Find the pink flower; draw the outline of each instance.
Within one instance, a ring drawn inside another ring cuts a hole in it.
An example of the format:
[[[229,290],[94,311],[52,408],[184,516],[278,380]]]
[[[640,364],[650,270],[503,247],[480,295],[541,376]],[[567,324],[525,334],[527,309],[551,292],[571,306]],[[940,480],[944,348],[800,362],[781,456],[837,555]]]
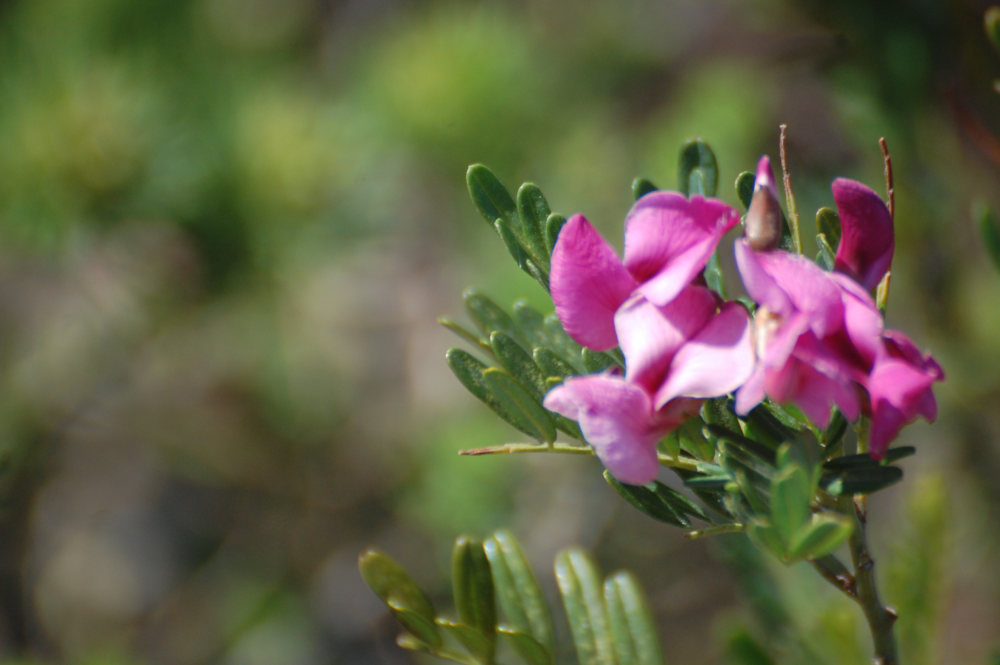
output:
[[[869,444],[872,457],[880,460],[902,427],[912,421],[919,415],[931,422],[936,419],[937,405],[931,388],[933,383],[944,379],[944,371],[933,358],[921,352],[904,334],[894,331],[886,331],[882,337],[882,345],[871,372],[867,385],[871,400],[872,425]]]
[[[636,290],[655,304],[666,305],[700,274],[724,233],[739,221],[738,212],[721,201],[695,196],[689,199],[675,192],[658,191],[645,195],[633,206],[626,219],[624,262],[581,214],[571,217],[561,231],[552,255],[550,286],[557,313],[568,334],[581,345],[598,350],[606,350],[617,346],[614,323],[614,313]]]
[[[842,233],[835,258],[834,269],[848,275],[870,291],[874,290],[889,269],[894,249],[894,237],[893,220],[884,202],[874,191],[861,183],[843,178],[837,178],[832,185],[833,196],[840,219]]]
[[[622,482],[644,485],[654,479],[658,470],[656,447],[659,440],[698,411],[701,399],[726,394],[738,387],[750,374],[753,364],[749,318],[744,308],[737,303],[725,303],[720,308],[717,296],[704,286],[687,286],[666,306],[656,306],[638,292],[627,300],[614,314],[614,324],[626,361],[625,375],[607,373],[568,379],[547,394],[544,403],[546,408],[578,421],[585,438],[607,469]]]

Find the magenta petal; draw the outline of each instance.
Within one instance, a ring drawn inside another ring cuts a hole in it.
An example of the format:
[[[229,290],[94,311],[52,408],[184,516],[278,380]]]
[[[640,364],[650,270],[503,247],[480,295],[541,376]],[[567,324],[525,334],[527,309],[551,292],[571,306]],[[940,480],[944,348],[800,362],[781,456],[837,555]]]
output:
[[[751,326],[749,316],[744,308],[738,303],[728,303],[692,339],[681,347],[674,356],[666,381],[654,395],[654,408],[658,408],[679,396],[701,398],[721,396],[735,390],[749,378],[754,368],[754,357]]]
[[[840,289],[828,274],[804,256],[777,250],[755,252],[744,240],[736,240],[736,262],[745,287],[751,298],[771,311],[783,316],[790,316],[794,310],[808,314],[811,329],[821,338],[840,328],[843,315]]]
[[[625,268],[615,251],[582,215],[573,215],[561,229],[552,254],[550,287],[557,314],[567,333],[579,344],[597,350],[610,349],[618,345],[614,327],[614,313],[636,287],[636,283]]]
[[[850,421],[856,419],[860,411],[860,403],[852,384],[833,379],[794,357],[782,370],[768,377],[768,394],[778,402],[792,402],[819,427],[824,428],[828,425],[832,407],[835,403]]]
[[[738,390],[736,394],[735,406],[736,414],[745,415],[765,399],[766,393],[765,386],[766,372],[763,365],[758,364],[749,377]]]
[[[777,200],[778,194],[769,158],[766,154],[760,158],[758,163],[754,185],[754,189],[766,188],[770,190],[775,199]]]
[[[870,291],[874,289],[890,267],[894,248],[893,222],[887,206],[874,191],[859,182],[839,177],[832,184],[833,197],[840,217],[842,234],[835,258],[835,269],[849,275]]]
[[[703,269],[723,234],[738,222],[740,216],[736,210],[721,201],[695,196],[689,200],[675,192],[654,192],[643,197],[635,204],[626,219],[624,262],[633,277],[643,283],[639,291],[655,304],[665,305],[675,298]]]
[[[871,364],[878,352],[879,343],[883,330],[883,318],[870,294],[860,285],[844,275],[832,274],[831,278],[842,288],[842,301],[844,309],[844,323],[847,335],[857,352],[867,364]]]
[[[626,363],[626,377],[652,391],[661,383],[675,352],[714,315],[716,305],[715,296],[707,288],[691,286],[685,289],[666,307],[657,307],[637,293],[621,307],[615,315],[615,326]]]
[[[616,478],[625,483],[641,485],[652,481],[657,476],[658,466],[656,447],[658,442],[671,428],[672,423],[660,423],[654,417],[649,396],[642,388],[620,377],[609,375],[592,375],[570,378],[549,392],[544,399],[544,407],[578,422],[584,437],[604,465]]]

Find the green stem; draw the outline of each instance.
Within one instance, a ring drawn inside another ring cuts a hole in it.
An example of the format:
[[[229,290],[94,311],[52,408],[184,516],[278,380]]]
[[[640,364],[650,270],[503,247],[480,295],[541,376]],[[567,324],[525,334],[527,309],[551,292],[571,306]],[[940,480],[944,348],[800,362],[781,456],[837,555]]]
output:
[[[782,123],[779,127],[779,150],[788,215],[788,220],[795,251],[799,254],[803,254],[803,248],[800,225],[800,220],[797,206],[791,186],[790,173],[787,164],[786,137],[787,125]]]
[[[556,442],[552,444],[516,443],[510,443],[494,446],[463,450],[459,451],[459,455],[480,455],[553,452],[593,456],[595,451],[589,446],[575,445]],[[659,452],[657,456],[660,465],[672,468],[693,471],[697,471],[697,460],[691,458],[670,456]]]

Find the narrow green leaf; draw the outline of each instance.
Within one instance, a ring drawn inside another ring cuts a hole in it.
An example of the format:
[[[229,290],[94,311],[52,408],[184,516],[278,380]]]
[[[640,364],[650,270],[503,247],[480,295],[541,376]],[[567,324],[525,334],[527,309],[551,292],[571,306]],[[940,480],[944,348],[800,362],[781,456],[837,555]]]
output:
[[[528,251],[522,244],[517,235],[506,220],[498,219],[494,223],[494,228],[518,266],[518,267],[527,272],[530,255]]]
[[[491,333],[498,330],[507,334],[526,347],[530,347],[512,318],[507,312],[487,296],[474,289],[467,289],[463,294],[463,300],[470,318],[481,332],[484,338],[488,338]]]
[[[732,401],[727,397],[719,397],[705,400],[701,410],[701,415],[706,424],[720,426],[733,432],[741,432],[740,424],[734,410]]]
[[[809,518],[812,490],[808,475],[804,469],[798,466],[786,466],[779,471],[772,481],[771,488],[771,521],[783,543],[788,547],[793,539]]]
[[[716,250],[710,257],[703,272],[706,284],[710,289],[719,294],[720,298],[727,299],[723,275],[719,258],[719,254]]]
[[[686,197],[698,194],[708,197],[715,196],[718,184],[718,168],[715,156],[709,145],[700,139],[692,139],[685,143],[681,150],[679,162],[679,189]]]
[[[699,460],[710,460],[714,458],[716,450],[714,441],[707,440],[704,433],[704,421],[700,418],[692,418],[683,423],[676,431],[682,449]]]
[[[544,397],[547,390],[544,374],[534,361],[532,356],[524,348],[508,335],[499,331],[494,331],[490,336],[490,345],[501,366],[508,372],[540,402]]]
[[[532,255],[539,261],[541,267],[547,269],[549,260],[549,251],[545,239],[545,223],[551,211],[545,198],[538,186],[532,183],[524,183],[519,189],[517,195],[517,209],[521,219],[521,226],[527,246]]]
[[[620,571],[608,577],[604,583],[604,594],[607,613],[612,634],[615,653],[619,664],[639,665],[662,665],[663,659],[654,623],[645,598],[635,577],[628,572]]]
[[[638,200],[643,196],[658,189],[652,182],[644,178],[635,178],[632,183],[632,191],[634,200]]]
[[[466,624],[455,622],[439,617],[436,621],[437,626],[465,647],[468,652],[480,662],[487,663],[493,663],[495,648],[495,642],[487,638],[481,631]]]
[[[870,494],[890,486],[901,480],[903,476],[903,472],[901,468],[893,466],[873,466],[847,469],[824,473],[820,481],[820,486],[833,495],[839,495]]]
[[[911,446],[900,446],[889,449],[882,461],[875,460],[867,453],[844,456],[829,460],[823,464],[824,471],[834,471],[854,469],[879,467],[887,465],[914,454],[917,448]]]
[[[489,560],[497,596],[507,621],[515,631],[530,635],[551,654],[554,646],[553,627],[549,610],[537,581],[517,541],[508,530],[499,530],[484,542],[484,549]]]
[[[746,523],[746,532],[749,538],[759,547],[769,552],[782,561],[788,562],[786,546],[778,534],[775,528],[765,520],[755,518]]]
[[[789,555],[792,559],[815,559],[831,553],[849,538],[853,527],[852,523],[846,516],[829,514],[814,514],[810,523],[803,526],[790,543]]]
[[[614,489],[627,501],[642,512],[656,519],[685,529],[690,528],[691,524],[684,514],[675,508],[671,503],[664,500],[659,492],[649,486],[639,486],[622,483],[607,471],[604,471],[604,477],[610,486]],[[649,483],[655,487],[654,483]]]
[[[986,34],[994,49],[1000,54],[1000,7],[992,6],[987,9],[984,14],[984,27]]]
[[[840,242],[841,236],[841,226],[839,216],[836,210],[826,207],[818,209],[816,216],[816,225],[818,233],[823,236],[831,249],[834,253]]]
[[[397,646],[404,649],[419,652],[432,653],[435,648],[418,638],[413,634],[404,632],[397,636],[396,641]]]
[[[745,208],[748,209],[751,202],[756,178],[754,173],[747,171],[743,171],[737,177],[735,183],[735,187],[738,197]]]
[[[581,354],[581,360],[588,373],[599,373],[618,363],[613,357],[606,353],[592,350],[593,349],[583,348]]]
[[[550,377],[563,378],[580,374],[581,373],[550,349],[542,347],[533,349],[533,359],[546,377]]]
[[[553,665],[554,661],[551,652],[529,634],[517,631],[503,625],[499,629],[499,634],[505,639],[510,647],[521,659],[527,665]]]
[[[577,367],[581,372],[586,372],[581,359],[582,347],[578,344],[567,334],[555,313],[551,313],[545,317],[545,328],[549,341],[548,347],[563,359]]]
[[[572,548],[561,552],[556,556],[555,567],[556,577],[569,623],[580,665],[616,665],[616,661],[604,603],[602,586],[596,567],[588,555],[582,550]]]
[[[548,340],[547,334],[545,330],[545,318],[543,314],[523,300],[519,300],[514,303],[513,310],[513,319],[523,336],[528,342],[528,348],[547,345]]]
[[[816,263],[825,270],[829,271],[833,270],[835,263],[835,252],[824,234],[817,234],[816,239],[818,250],[816,257]]]
[[[772,473],[776,462],[776,452],[769,447],[728,428],[710,423],[705,428],[707,436],[716,440],[726,442],[756,459],[755,463],[765,467],[768,474]]]
[[[762,644],[745,630],[741,628],[726,638],[726,662],[732,665],[776,665],[776,663],[767,652]]]
[[[827,428],[823,433],[821,437],[820,442],[824,449],[823,454],[827,457],[839,450],[843,444],[843,440],[848,428],[848,423],[845,417],[839,408],[835,408],[829,424]]]
[[[429,600],[403,568],[393,559],[377,549],[369,549],[359,557],[359,569],[363,578],[370,588],[388,605],[402,625],[420,640],[432,646],[441,645],[441,637],[434,625],[434,609]]]
[[[516,205],[508,190],[489,168],[481,164],[472,164],[467,171],[467,187],[474,204],[486,221],[492,226],[497,219],[502,219],[509,224],[518,224]]]
[[[523,432],[535,438],[541,442],[550,443],[554,442],[556,434],[554,424],[549,414],[539,402],[515,379],[508,373],[500,368],[490,368],[483,371],[482,376],[485,384],[502,408],[503,412],[514,417],[510,422]]]
[[[492,350],[487,342],[481,336],[459,324],[453,320],[447,317],[439,317],[438,322],[443,326],[464,340],[477,347],[488,352],[492,353]]]
[[[545,241],[550,255],[557,241],[560,230],[567,220],[564,216],[553,213],[548,216],[545,225]]]
[[[784,425],[765,405],[761,404],[750,411],[745,418],[747,435],[757,441],[774,448],[785,442],[795,439],[795,432]]]
[[[462,536],[457,539],[453,549],[452,560],[452,580],[454,599],[460,622],[479,635],[481,639],[475,641],[475,651],[466,640],[462,639],[463,644],[482,660],[491,661],[495,652],[495,630],[497,621],[494,588],[489,562],[481,542],[467,536]]]

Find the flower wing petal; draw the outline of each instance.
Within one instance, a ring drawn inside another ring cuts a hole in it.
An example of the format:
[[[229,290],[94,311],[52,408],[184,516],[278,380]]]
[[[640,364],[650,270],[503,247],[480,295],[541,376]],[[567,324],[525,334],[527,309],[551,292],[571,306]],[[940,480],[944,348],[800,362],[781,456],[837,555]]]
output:
[[[836,178],[831,185],[841,224],[841,238],[835,258],[834,269],[849,275],[870,291],[874,289],[889,269],[894,251],[894,239],[893,220],[883,200],[871,189],[859,182],[844,178]]]

